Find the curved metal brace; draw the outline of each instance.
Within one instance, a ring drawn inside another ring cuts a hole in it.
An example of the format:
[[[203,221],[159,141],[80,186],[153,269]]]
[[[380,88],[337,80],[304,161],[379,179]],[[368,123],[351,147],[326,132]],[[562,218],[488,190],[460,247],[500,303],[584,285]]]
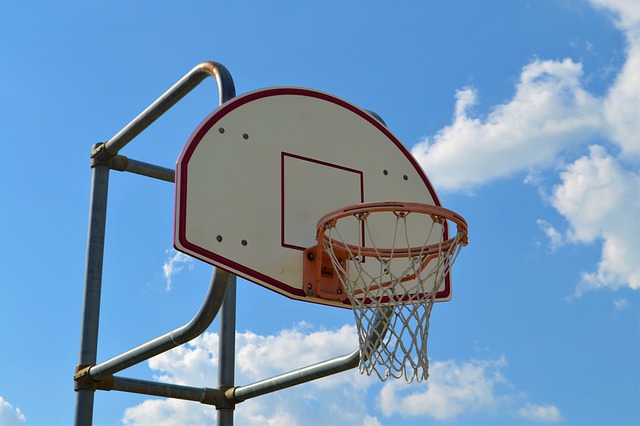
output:
[[[134,119],[125,127],[108,141],[97,148],[92,154],[92,158],[103,156],[111,157],[115,155],[134,138],[187,94],[197,86],[206,78],[211,76],[216,79],[219,91],[219,103],[222,104],[235,96],[235,86],[230,73],[223,65],[216,62],[203,62],[195,67],[169,89]]]
[[[235,96],[235,86],[229,71],[221,64],[214,62],[203,62],[195,67],[107,142],[94,145],[91,155],[94,178],[92,185],[92,202],[90,214],[90,228],[88,238],[87,270],[85,276],[85,296],[81,337],[80,363],[76,377],[85,377],[97,380],[136,363],[137,356],[130,358],[139,348],[101,364],[104,371],[91,366],[95,361],[101,282],[104,233],[104,223],[106,219],[106,196],[108,184],[108,167],[112,159],[116,158],[119,151],[158,118],[198,85],[207,77],[211,76],[215,78],[218,84],[220,105]],[[211,279],[217,282],[215,290],[211,286],[207,298],[220,298],[220,304],[225,292],[218,293],[218,289],[227,288],[219,282],[229,279],[225,274],[225,278]],[[189,325],[149,342],[164,348],[161,343],[163,337],[174,334],[179,335],[184,331],[189,330],[193,325]],[[203,306],[194,319],[200,318],[209,302],[205,301]],[[159,353],[167,349],[159,350],[144,346],[149,351]],[[211,323],[220,306],[218,306],[207,325]]]
[[[206,330],[214,320],[222,305],[228,286],[235,284],[236,276],[217,267],[213,273],[208,292],[200,309],[189,323],[124,353],[94,366],[88,367],[88,376],[91,380],[96,381],[118,372],[178,346],[191,340],[198,336]]]

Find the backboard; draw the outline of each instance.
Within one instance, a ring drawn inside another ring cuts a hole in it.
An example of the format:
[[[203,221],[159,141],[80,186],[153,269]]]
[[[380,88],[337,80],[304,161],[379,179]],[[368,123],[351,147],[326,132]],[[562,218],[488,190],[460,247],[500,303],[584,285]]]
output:
[[[333,210],[358,203],[399,200],[441,206],[436,193],[422,169],[401,142],[372,114],[332,95],[304,88],[281,87],[258,90],[233,98],[211,113],[191,135],[180,154],[176,168],[176,204],[174,246],[178,250],[291,298],[322,304],[349,308],[349,300],[328,300],[307,295],[303,279],[303,252],[316,244],[316,224],[322,216]],[[451,298],[451,281],[448,275],[438,290],[436,301],[445,301]],[[437,238],[448,238],[446,223],[437,234]]]

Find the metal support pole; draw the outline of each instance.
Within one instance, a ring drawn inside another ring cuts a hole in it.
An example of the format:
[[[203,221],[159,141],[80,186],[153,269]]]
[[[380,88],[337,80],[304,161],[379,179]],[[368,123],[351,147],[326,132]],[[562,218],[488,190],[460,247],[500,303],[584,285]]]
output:
[[[171,398],[201,402],[206,399],[206,388],[202,388],[187,386],[165,383],[161,383],[122,377],[113,376],[113,384],[110,390],[156,396],[160,397]]]
[[[232,389],[234,385],[235,361],[235,342],[236,320],[236,283],[234,279],[229,285],[221,311],[220,318],[219,362],[218,363],[218,388],[224,392],[228,389]],[[233,426],[234,416],[234,404],[217,404],[217,426]]]
[[[235,87],[229,71],[221,64],[214,62],[204,62],[195,67],[125,127],[104,144],[94,145],[91,155],[93,168],[92,175],[91,196],[83,304],[79,361],[76,377],[76,394],[75,425],[92,425],[93,417],[93,405],[95,389],[90,386],[83,386],[77,379],[79,372],[87,369],[96,363],[98,330],[104,248],[109,168],[109,163],[122,148],[210,75],[216,79],[219,91],[219,104],[223,103],[235,96]],[[150,167],[146,163],[135,162],[129,163],[126,169],[139,174],[152,174],[157,178],[169,181],[174,180],[171,171]]]
[[[94,165],[92,172],[89,223],[84,289],[80,346],[78,369],[95,364],[97,356],[97,351],[100,305],[104,248],[108,186],[109,168],[103,165]],[[95,390],[91,389],[78,390],[76,397],[75,418],[75,425],[92,425],[94,396]]]
[[[129,158],[122,155],[116,155],[110,160],[109,165],[111,169],[123,172],[125,171],[169,182],[175,182],[175,171],[171,169]]]

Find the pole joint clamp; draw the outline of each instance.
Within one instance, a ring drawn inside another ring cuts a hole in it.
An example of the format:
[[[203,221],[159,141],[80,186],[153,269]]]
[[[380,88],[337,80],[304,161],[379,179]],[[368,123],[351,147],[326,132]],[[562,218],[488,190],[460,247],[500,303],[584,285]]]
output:
[[[87,390],[104,390],[109,391],[113,389],[114,379],[112,375],[110,375],[97,381],[91,378],[89,371],[93,365],[78,365],[75,370],[74,379],[74,391]]]

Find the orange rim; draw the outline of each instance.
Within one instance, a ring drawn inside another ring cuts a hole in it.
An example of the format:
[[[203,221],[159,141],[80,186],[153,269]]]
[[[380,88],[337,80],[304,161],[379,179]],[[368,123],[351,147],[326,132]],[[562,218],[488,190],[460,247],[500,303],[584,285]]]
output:
[[[406,257],[422,255],[430,255],[448,251],[459,241],[461,245],[466,246],[468,242],[467,234],[468,228],[466,220],[457,213],[442,207],[426,204],[410,202],[367,202],[348,206],[328,213],[319,220],[317,226],[317,233],[318,249],[321,250],[321,245],[325,240],[333,246],[337,248],[351,253],[356,252],[361,256],[370,257]],[[371,247],[350,245],[329,237],[325,235],[326,230],[336,226],[337,221],[348,216],[357,216],[361,215],[365,217],[376,212],[392,212],[397,215],[405,215],[412,213],[425,214],[431,216],[434,222],[440,222],[451,221],[457,225],[457,234],[447,240],[425,246],[420,246],[402,249],[375,248]]]

